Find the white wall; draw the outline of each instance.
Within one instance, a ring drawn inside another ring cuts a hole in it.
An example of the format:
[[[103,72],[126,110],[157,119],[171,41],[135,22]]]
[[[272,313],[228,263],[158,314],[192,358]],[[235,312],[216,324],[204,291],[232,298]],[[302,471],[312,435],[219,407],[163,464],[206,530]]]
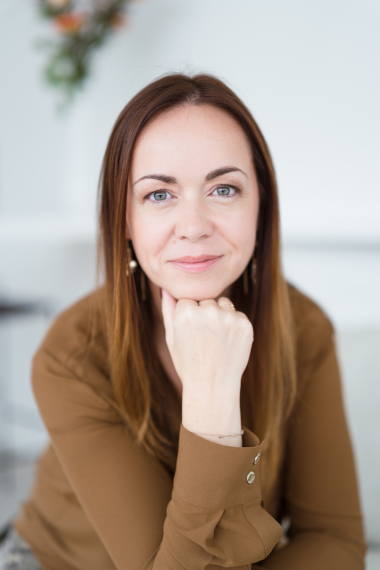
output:
[[[93,76],[67,117],[57,117],[54,108],[54,93],[45,88],[38,74],[46,56],[32,48],[32,41],[47,34],[48,25],[37,17],[34,3],[29,0],[2,0],[0,11],[0,63],[2,83],[0,117],[0,213],[5,216],[42,213],[92,215],[100,164],[109,133],[118,114],[131,96],[154,77],[170,70],[209,71],[227,80],[252,110],[268,141],[273,154],[279,180],[284,238],[293,241],[380,242],[378,215],[380,211],[380,172],[378,168],[380,116],[377,105],[380,98],[379,54],[380,50],[380,4],[375,0],[324,0],[317,2],[262,0],[149,0],[131,3],[130,26],[118,33],[96,57],[93,67]]]

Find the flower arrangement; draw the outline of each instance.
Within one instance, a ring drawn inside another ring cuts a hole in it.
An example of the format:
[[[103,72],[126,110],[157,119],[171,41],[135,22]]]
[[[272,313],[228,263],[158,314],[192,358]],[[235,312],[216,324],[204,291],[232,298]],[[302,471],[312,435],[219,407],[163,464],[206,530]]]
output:
[[[47,81],[52,85],[61,88],[69,101],[75,92],[82,87],[89,73],[89,67],[91,56],[94,50],[103,44],[112,33],[126,24],[126,6],[131,0],[39,0],[39,7],[42,15],[52,23],[57,35],[56,40],[45,41],[39,45],[49,50],[49,58],[45,70]]]

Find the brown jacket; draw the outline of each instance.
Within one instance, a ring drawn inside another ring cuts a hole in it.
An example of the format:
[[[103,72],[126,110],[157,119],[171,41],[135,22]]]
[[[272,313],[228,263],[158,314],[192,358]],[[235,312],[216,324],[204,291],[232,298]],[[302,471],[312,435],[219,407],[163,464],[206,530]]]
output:
[[[133,443],[124,426],[113,397],[106,364],[107,360],[104,334],[99,330],[95,347],[88,351],[88,327],[89,309],[96,296],[95,292],[75,304],[57,318],[34,357],[32,379],[35,397],[52,442],[39,460],[34,488],[15,523],[16,530],[30,545],[44,570],[194,570],[232,568],[236,570],[259,568],[278,570],[356,570],[364,568],[365,547],[353,457],[343,409],[340,380],[331,323],[318,306],[290,285],[291,303],[297,330],[298,397],[287,432],[284,460],[275,485],[263,502],[260,481],[260,460],[254,460],[264,448],[252,431],[245,430],[242,449],[211,443],[180,426],[178,455],[174,481],[160,462]],[[282,549],[280,518],[285,513],[290,520],[289,541]],[[252,471],[256,474],[253,483],[247,483],[247,475]]]

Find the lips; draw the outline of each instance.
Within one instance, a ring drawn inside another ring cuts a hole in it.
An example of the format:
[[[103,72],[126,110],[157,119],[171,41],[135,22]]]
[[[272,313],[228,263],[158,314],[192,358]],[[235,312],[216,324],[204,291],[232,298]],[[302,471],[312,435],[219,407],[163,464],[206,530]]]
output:
[[[205,261],[219,258],[221,256],[206,254],[202,254],[204,255],[196,256],[186,256],[172,260],[171,259],[172,262],[183,263],[198,263],[203,262]]]
[[[171,264],[177,268],[188,273],[199,273],[205,271],[217,263],[222,257],[222,255],[218,256],[213,255],[209,254],[204,254],[199,256],[186,256],[179,258],[170,261]]]

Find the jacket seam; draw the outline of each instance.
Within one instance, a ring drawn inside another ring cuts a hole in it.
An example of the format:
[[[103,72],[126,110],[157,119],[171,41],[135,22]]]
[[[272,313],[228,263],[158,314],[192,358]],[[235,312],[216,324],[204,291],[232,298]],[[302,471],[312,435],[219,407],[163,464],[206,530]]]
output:
[[[147,559],[142,568],[142,570],[144,570],[151,561],[156,557],[160,550],[163,543],[163,541],[162,541],[160,546],[153,552],[151,556]],[[179,565],[185,570],[187,570],[181,563],[174,555],[168,546],[166,545],[169,552]]]
[[[37,354],[45,353],[47,355],[55,362],[60,365],[68,372],[74,376],[76,380],[83,382],[83,379],[78,376],[78,374],[68,367],[67,363],[68,357],[66,357],[63,361],[57,358],[50,350],[45,348],[41,348],[38,352]],[[75,353],[76,351],[75,349],[70,355]]]
[[[120,413],[105,396],[100,393],[92,386],[86,382],[72,369],[64,362],[56,358],[56,356],[47,349],[44,348],[39,350],[37,354],[45,354],[49,357],[56,363],[64,368],[68,373],[72,375],[74,380],[81,383],[88,387],[88,389],[92,391],[96,396],[104,402],[108,409],[113,411],[120,418]]]
[[[185,566],[182,565],[182,564],[176,557],[171,550],[167,544],[167,548],[170,553],[174,559],[181,567],[182,568],[185,570],[187,570]]]
[[[269,556],[268,555],[268,550],[267,548],[264,540],[255,524],[249,520],[246,514],[244,509],[244,505],[241,505],[242,507],[243,514],[245,518],[250,525],[255,531],[259,537],[263,545],[265,557]]]
[[[181,496],[177,491],[173,489],[172,494],[174,494],[178,497],[183,501],[194,506],[207,510],[214,511],[226,510],[240,506],[244,506],[246,504],[241,502],[229,506],[215,507],[209,507],[201,505],[186,499]],[[259,499],[259,497],[255,497],[246,502],[250,502],[256,499]]]

